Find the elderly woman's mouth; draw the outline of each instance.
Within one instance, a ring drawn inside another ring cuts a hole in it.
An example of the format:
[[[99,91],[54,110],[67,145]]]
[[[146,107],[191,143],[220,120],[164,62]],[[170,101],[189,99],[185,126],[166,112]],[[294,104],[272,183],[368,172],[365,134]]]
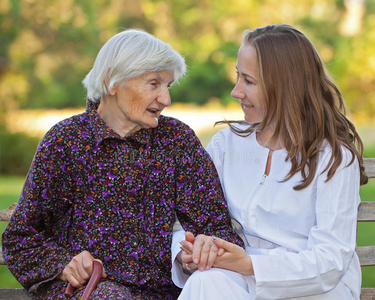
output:
[[[156,114],[160,113],[162,110],[160,109],[159,109],[150,108],[146,110],[151,113]]]

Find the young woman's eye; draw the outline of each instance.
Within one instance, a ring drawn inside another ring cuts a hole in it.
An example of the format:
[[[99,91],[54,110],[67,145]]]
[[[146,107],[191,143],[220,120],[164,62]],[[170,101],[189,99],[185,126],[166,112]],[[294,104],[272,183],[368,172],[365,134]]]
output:
[[[245,79],[246,84],[253,84],[253,82],[247,79]]]

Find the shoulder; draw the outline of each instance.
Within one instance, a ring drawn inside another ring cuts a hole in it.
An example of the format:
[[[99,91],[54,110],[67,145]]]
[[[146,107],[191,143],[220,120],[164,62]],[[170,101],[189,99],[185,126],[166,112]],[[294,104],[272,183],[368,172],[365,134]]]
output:
[[[75,115],[67,118],[57,123],[49,129],[42,139],[40,145],[41,146],[46,145],[63,143],[68,140],[71,140],[72,137],[79,135],[86,126],[88,122],[88,117],[86,113]]]
[[[320,168],[324,169],[332,163],[331,160],[335,158],[334,155],[332,148],[328,141],[324,141],[319,151],[319,160],[318,164]],[[358,160],[355,155],[355,154],[350,151],[349,149],[344,146],[340,146],[339,151],[341,155],[342,160],[340,165],[338,169],[343,169],[347,167],[353,168],[356,169],[358,168]]]
[[[161,136],[166,139],[171,139],[177,141],[182,139],[191,138],[197,138],[195,133],[193,129],[189,126],[181,121],[175,118],[161,115],[159,118],[159,123],[157,127],[155,128],[156,132],[157,135]]]
[[[159,118],[159,123],[158,128],[161,129],[165,129],[179,131],[187,131],[191,130],[192,131],[191,127],[179,120],[173,117],[161,115]]]
[[[77,129],[80,130],[88,121],[89,116],[85,113],[81,113],[81,114],[74,115],[65,119],[64,119],[52,126],[48,132],[57,132],[55,133],[61,132],[77,130]]]
[[[167,149],[171,151],[183,152],[188,156],[194,153],[198,153],[203,156],[205,152],[200,140],[197,136],[192,128],[186,124],[179,120],[175,118],[167,116],[159,116],[159,123],[157,127],[153,129],[153,133],[155,142],[155,146],[162,149]]]
[[[220,130],[216,133],[213,136],[210,142],[208,147],[220,148],[224,147],[235,148],[238,146],[249,146],[249,144],[252,140],[253,133],[248,134],[250,135],[243,136],[236,133],[229,127]],[[241,124],[235,124],[236,129],[243,130],[247,129],[249,127],[248,126]]]

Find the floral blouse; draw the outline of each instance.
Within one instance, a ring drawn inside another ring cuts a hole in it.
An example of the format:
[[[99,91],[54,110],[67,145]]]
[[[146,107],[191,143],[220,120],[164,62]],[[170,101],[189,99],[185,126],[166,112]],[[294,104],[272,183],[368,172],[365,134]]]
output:
[[[21,284],[31,292],[36,292],[38,287],[55,279],[74,256],[85,250],[102,261],[109,279],[127,287],[135,295],[142,295],[143,299],[166,298],[177,298],[180,290],[173,285],[171,278],[171,241],[173,225],[177,216],[185,230],[198,234],[217,235],[242,246],[242,242],[233,231],[215,167],[191,128],[174,118],[160,116],[159,125],[155,128],[141,130],[129,137],[122,138],[107,126],[96,111],[97,105],[88,101],[87,111],[60,122],[51,128],[41,141],[29,171],[16,209],[2,237],[3,251],[9,269]]]

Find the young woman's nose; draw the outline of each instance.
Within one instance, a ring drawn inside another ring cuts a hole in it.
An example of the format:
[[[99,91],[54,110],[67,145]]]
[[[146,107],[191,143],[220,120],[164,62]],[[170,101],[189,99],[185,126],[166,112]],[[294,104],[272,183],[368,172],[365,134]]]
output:
[[[243,92],[241,87],[240,84],[237,83],[233,89],[231,93],[231,96],[235,99],[243,99],[245,97],[245,93]]]

